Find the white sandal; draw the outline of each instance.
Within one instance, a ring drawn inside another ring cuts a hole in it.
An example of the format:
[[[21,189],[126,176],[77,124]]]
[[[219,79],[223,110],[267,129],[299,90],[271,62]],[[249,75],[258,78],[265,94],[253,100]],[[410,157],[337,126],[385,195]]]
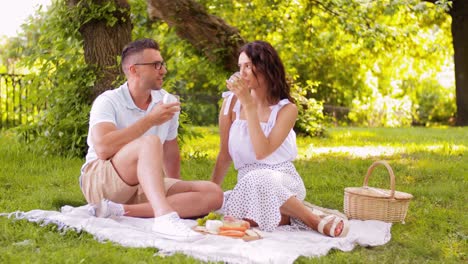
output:
[[[316,215],[321,218],[321,219],[318,225],[317,231],[322,234],[327,235],[331,237],[335,237],[335,230],[339,223],[343,221],[343,227],[341,232],[337,237],[345,237],[349,231],[349,223],[347,217],[339,211],[325,208],[314,205],[307,202],[303,200],[303,204],[310,209],[311,209],[312,213]],[[332,225],[329,232],[331,234],[325,234],[324,227],[332,221]]]
[[[328,215],[326,216],[320,220],[317,230],[319,232],[322,234],[327,235],[331,237],[335,237],[335,231],[337,227],[340,222],[343,222],[343,228],[338,236],[338,237],[342,237],[346,236],[347,232],[347,229],[345,232],[345,229],[347,225],[345,222],[347,220],[341,219],[337,216],[333,215]],[[332,222],[332,225],[328,234],[325,233],[324,228],[328,223]]]

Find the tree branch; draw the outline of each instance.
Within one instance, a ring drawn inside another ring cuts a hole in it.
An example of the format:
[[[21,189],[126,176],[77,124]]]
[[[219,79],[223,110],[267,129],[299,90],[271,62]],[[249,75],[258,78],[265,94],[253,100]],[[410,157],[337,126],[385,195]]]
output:
[[[166,22],[169,26],[174,27],[179,37],[188,41],[198,50],[204,54],[209,60],[223,65],[226,70],[231,71],[237,70],[237,64],[238,50],[245,42],[236,28],[228,25],[225,21],[220,18],[207,13],[203,6],[192,0],[148,0],[148,11],[151,19],[161,19]]]

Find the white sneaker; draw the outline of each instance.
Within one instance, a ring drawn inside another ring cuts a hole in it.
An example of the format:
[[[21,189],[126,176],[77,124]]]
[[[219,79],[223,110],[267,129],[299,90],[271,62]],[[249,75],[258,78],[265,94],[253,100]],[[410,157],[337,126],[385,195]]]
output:
[[[92,204],[88,210],[91,215],[101,218],[107,218],[115,216],[122,216],[124,215],[124,211],[123,206],[122,204],[115,203],[106,199],[104,199],[98,204]]]
[[[172,240],[181,241],[192,241],[197,240],[203,238],[203,234],[191,230],[188,226],[183,223],[183,221],[176,212],[172,212],[155,218],[152,230],[156,234],[161,237]]]

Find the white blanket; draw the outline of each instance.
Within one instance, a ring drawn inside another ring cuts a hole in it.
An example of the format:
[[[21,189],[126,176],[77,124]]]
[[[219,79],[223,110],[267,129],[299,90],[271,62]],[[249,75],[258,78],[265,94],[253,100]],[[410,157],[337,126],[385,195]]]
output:
[[[391,238],[391,224],[379,221],[370,221],[350,220],[350,229],[348,235],[344,238],[330,238],[313,231],[283,231],[279,229],[270,233],[262,232],[262,239],[248,242],[238,239],[212,235],[206,235],[203,239],[192,242],[179,242],[158,238],[150,232],[153,218],[147,219],[127,217],[109,218],[98,218],[88,215],[87,206],[76,207],[64,206],[60,211],[33,210],[28,212],[16,212],[2,215],[39,223],[42,225],[55,224],[61,229],[72,229],[78,232],[85,231],[91,234],[99,241],[112,241],[126,247],[151,247],[158,248],[161,255],[169,255],[179,252],[204,261],[221,261],[231,263],[291,263],[300,256],[315,257],[326,255],[329,250],[334,248],[344,251],[351,251],[356,245],[365,246],[378,246],[387,243]],[[185,220],[187,225],[195,225],[195,220]]]

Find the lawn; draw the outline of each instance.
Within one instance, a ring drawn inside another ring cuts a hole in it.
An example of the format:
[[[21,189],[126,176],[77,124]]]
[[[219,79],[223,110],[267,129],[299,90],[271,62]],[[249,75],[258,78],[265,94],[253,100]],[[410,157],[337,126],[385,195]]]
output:
[[[299,156],[295,164],[305,183],[308,192],[306,200],[321,206],[343,210],[343,191],[345,187],[361,186],[367,169],[373,161],[385,159],[391,164],[396,177],[396,190],[413,194],[405,224],[394,224],[392,228],[392,240],[385,245],[372,248],[358,247],[351,252],[333,251],[321,258],[299,258],[296,263],[456,263],[468,261],[468,199],[466,193],[468,186],[468,128],[330,128],[325,137],[319,138],[298,137]],[[142,249],[126,248],[110,243],[99,243],[89,234],[70,231],[59,231],[53,224],[43,227],[23,220],[19,221],[0,217],[0,263],[191,263],[198,261],[180,254],[168,257],[160,256],[157,249],[152,248]],[[79,172],[83,159],[46,156],[28,151],[16,141],[11,133],[3,131],[0,136],[0,212],[28,211],[34,209],[57,210],[64,205],[80,206],[86,203],[78,187]],[[209,179],[218,146],[217,127],[195,127],[205,138],[188,140],[182,148],[182,174],[184,179]],[[382,167],[376,169],[370,178],[369,185],[382,188],[389,188],[388,172]],[[223,185],[224,190],[232,188],[235,183],[235,173],[232,167]]]

